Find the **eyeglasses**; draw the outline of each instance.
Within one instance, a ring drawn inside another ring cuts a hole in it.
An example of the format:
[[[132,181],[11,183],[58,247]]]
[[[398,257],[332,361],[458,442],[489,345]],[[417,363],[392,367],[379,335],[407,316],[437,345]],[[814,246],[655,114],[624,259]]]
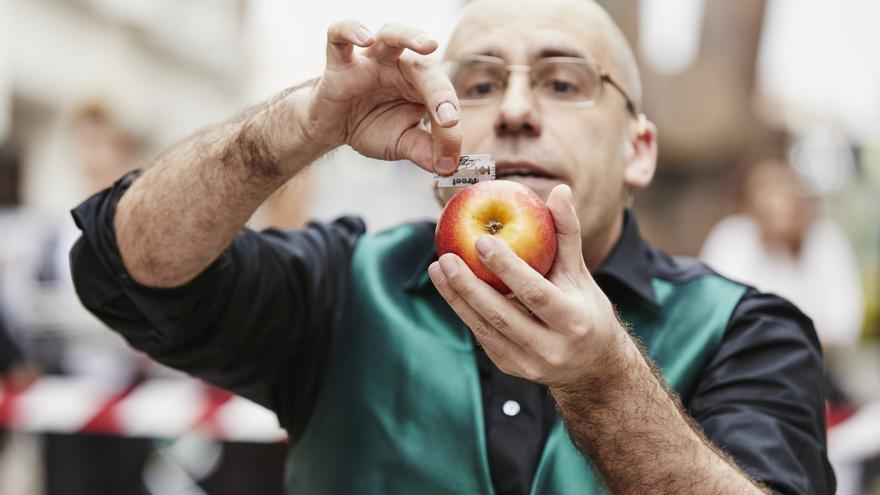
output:
[[[606,72],[586,59],[575,57],[551,57],[543,58],[530,65],[508,65],[502,58],[480,55],[445,61],[444,66],[462,105],[483,105],[495,102],[502,98],[508,84],[508,72],[526,73],[530,74],[531,86],[541,100],[549,103],[580,107],[593,107],[601,94],[605,82],[616,89],[625,99],[627,109],[636,119],[640,117],[634,102],[618,83]]]

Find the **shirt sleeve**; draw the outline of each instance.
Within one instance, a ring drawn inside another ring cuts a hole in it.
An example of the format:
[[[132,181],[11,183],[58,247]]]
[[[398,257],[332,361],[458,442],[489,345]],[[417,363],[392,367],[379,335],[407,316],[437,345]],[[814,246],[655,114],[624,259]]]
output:
[[[820,348],[811,321],[793,305],[776,296],[749,289],[734,311],[720,350],[707,367],[689,402],[689,413],[699,423],[710,440],[727,453],[750,475],[763,482],[776,493],[793,494],[834,494],[835,478],[827,458],[824,407],[823,363]]]
[[[331,223],[311,223],[305,230],[286,232],[271,229],[260,232],[243,229],[218,259],[192,281],[176,288],[153,288],[136,283],[127,272],[118,251],[112,222],[117,201],[136,177],[135,173],[125,176],[110,188],[89,198],[71,213],[83,234],[71,250],[71,268],[76,290],[84,306],[127,340],[134,347],[145,352],[160,363],[181,370],[250,399],[275,411],[293,439],[298,435],[314,405],[322,365],[347,284],[350,260],[356,242],[365,229],[362,220],[346,216]]]

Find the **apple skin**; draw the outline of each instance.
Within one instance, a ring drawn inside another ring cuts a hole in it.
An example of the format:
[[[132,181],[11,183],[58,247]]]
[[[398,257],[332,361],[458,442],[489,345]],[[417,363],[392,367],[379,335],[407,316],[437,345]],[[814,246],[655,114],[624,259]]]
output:
[[[550,210],[536,193],[522,184],[504,180],[493,180],[475,184],[456,193],[448,202],[437,225],[435,240],[438,256],[448,253],[454,253],[464,260],[475,275],[503,294],[507,294],[511,291],[496,275],[483,265],[476,250],[475,243],[481,236],[489,234],[504,242],[521,258],[542,275],[546,275],[555,260],[557,245],[555,226]]]

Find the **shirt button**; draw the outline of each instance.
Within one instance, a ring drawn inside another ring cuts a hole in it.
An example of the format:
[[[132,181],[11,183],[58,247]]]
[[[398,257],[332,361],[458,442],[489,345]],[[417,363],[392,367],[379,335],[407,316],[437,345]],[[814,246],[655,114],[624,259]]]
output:
[[[520,412],[521,408],[520,404],[514,400],[507,400],[502,407],[502,412],[506,415],[510,417],[514,417]]]

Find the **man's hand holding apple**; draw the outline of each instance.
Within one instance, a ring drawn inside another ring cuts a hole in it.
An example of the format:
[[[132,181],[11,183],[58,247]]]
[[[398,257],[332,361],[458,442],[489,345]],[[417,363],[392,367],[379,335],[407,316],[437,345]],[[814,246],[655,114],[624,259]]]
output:
[[[302,128],[310,139],[329,147],[348,144],[363,155],[384,160],[408,159],[428,171],[453,172],[457,164],[461,148],[462,134],[459,122],[459,103],[452,85],[440,66],[426,56],[437,50],[438,43],[420,30],[399,24],[387,24],[374,35],[356,20],[345,20],[333,24],[328,31],[326,70],[314,88]],[[426,113],[432,122],[430,133],[422,127],[421,121]],[[364,49],[355,51],[356,46]]]
[[[555,260],[546,278],[532,268],[505,243],[489,235],[481,236],[474,247],[482,263],[502,281],[521,304],[503,295],[476,275],[458,255],[447,253],[429,267],[429,275],[440,293],[471,330],[488,355],[501,370],[509,374],[548,385],[555,395],[608,384],[620,362],[638,356],[638,351],[619,321],[610,302],[592,278],[583,258],[580,224],[571,201],[571,190],[563,184],[553,190],[547,201],[556,228],[557,252]]]

